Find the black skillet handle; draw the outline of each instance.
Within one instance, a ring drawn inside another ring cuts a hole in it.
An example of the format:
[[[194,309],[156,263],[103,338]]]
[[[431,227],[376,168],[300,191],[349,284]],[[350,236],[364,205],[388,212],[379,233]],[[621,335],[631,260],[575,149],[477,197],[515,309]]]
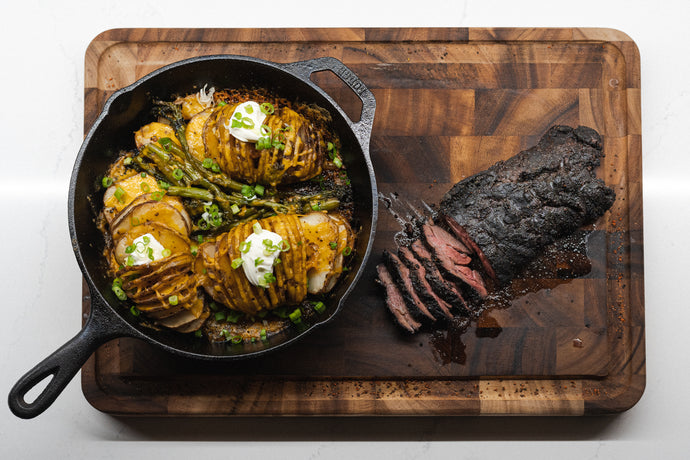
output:
[[[362,102],[362,109],[359,122],[354,122],[348,118],[348,121],[353,131],[356,135],[365,152],[367,152],[373,126],[374,116],[376,106],[376,102],[373,94],[359,78],[347,66],[337,59],[332,57],[322,57],[309,60],[295,62],[283,65],[285,69],[308,80],[312,73],[325,70],[330,70],[335,74],[359,97]]]
[[[26,419],[35,417],[45,411],[57,398],[94,351],[102,344],[114,338],[131,335],[124,322],[118,317],[105,305],[96,305],[97,300],[92,297],[92,306],[89,318],[83,329],[73,338],[37,365],[18,380],[9,393],[8,401],[10,409],[16,416]],[[27,402],[25,398],[27,393],[42,381],[52,376],[47,386],[33,402]]]

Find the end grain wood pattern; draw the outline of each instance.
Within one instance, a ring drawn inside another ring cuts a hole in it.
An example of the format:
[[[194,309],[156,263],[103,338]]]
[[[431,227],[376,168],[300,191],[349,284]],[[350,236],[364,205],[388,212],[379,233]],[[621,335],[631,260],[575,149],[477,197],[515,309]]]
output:
[[[347,64],[376,95],[377,109],[371,143],[371,153],[380,190],[416,203],[436,203],[452,184],[532,145],[552,124],[587,125],[602,133],[606,156],[599,173],[618,195],[614,208],[591,227],[587,247],[592,269],[582,277],[564,282],[553,280],[538,291],[515,296],[509,308],[494,308],[457,342],[442,334],[406,336],[393,325],[373,280],[382,249],[391,248],[398,223],[382,210],[373,255],[362,279],[341,314],[333,322],[286,350],[252,361],[220,366],[181,360],[130,338],[115,340],[101,347],[82,369],[82,387],[90,404],[107,413],[133,415],[458,415],[498,414],[577,415],[626,411],[642,396],[645,380],[640,85],[640,62],[637,47],[625,33],[609,29],[429,29],[119,29],[103,32],[90,43],[85,60],[85,131],[89,128],[110,94],[165,64],[199,55],[238,53],[283,63],[332,55]],[[315,73],[312,78],[356,120],[361,104],[332,73]],[[88,294],[85,290],[84,311],[88,311]]]

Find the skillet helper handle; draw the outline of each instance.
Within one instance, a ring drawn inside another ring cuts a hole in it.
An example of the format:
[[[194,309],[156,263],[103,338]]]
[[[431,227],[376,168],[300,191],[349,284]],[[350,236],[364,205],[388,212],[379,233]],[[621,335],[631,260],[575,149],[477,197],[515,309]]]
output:
[[[10,391],[8,401],[10,409],[16,416],[26,419],[35,417],[42,413],[53,403],[91,355],[100,345],[114,338],[129,335],[124,327],[119,327],[123,322],[110,313],[104,312],[107,307],[92,304],[90,317],[84,327],[78,334],[20,378]],[[27,402],[25,398],[27,393],[41,382],[52,376],[44,389],[33,402]]]
[[[359,122],[354,122],[346,116],[351,127],[361,144],[367,152],[373,126],[374,116],[376,105],[376,101],[373,94],[357,75],[338,59],[331,57],[321,57],[313,59],[284,64],[284,67],[291,72],[307,79],[315,72],[329,70],[339,77],[357,96],[362,102],[362,109]]]

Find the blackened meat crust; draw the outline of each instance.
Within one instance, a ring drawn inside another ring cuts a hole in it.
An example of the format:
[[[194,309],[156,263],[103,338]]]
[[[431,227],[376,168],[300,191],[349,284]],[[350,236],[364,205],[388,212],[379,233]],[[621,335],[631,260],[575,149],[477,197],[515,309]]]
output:
[[[481,257],[486,259],[499,282],[506,283],[512,279],[547,246],[580,227],[594,221],[611,207],[615,199],[615,192],[595,176],[594,170],[603,155],[601,137],[593,129],[584,127],[553,126],[540,140],[537,145],[468,178],[454,185],[445,195],[440,205],[441,212],[455,221],[481,251]]]

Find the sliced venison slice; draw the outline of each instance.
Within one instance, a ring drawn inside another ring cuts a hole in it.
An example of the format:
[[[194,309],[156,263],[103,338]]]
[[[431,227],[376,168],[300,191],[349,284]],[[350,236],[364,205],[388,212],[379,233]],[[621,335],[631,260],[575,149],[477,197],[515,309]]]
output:
[[[486,275],[493,280],[496,276],[495,272],[488,259],[481,249],[472,239],[464,228],[455,220],[446,214],[442,212],[439,217],[451,231],[454,236],[470,249],[479,261]]]
[[[412,283],[409,268],[394,254],[384,249],[383,258],[394,280],[397,284],[403,297],[408,305],[408,309],[417,321],[428,321],[433,322],[437,319],[429,310],[422,300],[418,296]]]
[[[445,279],[434,262],[432,255],[424,245],[421,240],[416,240],[411,244],[410,248],[417,258],[423,265],[426,270],[425,278],[432,287],[436,294],[451,305],[458,309],[461,314],[465,315],[469,314],[468,306],[462,294],[455,284]]]
[[[451,305],[438,296],[426,278],[426,270],[424,266],[415,256],[409,248],[405,247],[400,247],[398,252],[400,258],[407,266],[410,272],[410,277],[414,288],[419,297],[435,316],[440,317],[452,318]]]
[[[428,246],[436,252],[440,253],[444,260],[448,260],[457,265],[468,265],[472,260],[470,256],[471,252],[463,243],[454,237],[444,229],[430,221],[427,221],[422,224],[422,235]]]
[[[429,250],[433,254],[433,258],[443,273],[458,281],[462,282],[471,288],[480,298],[484,298],[488,293],[486,286],[480,274],[468,266],[472,261],[467,247],[449,233],[437,225],[427,221],[422,226],[422,233]]]
[[[399,289],[385,265],[383,263],[376,266],[378,276],[377,281],[385,290],[385,302],[388,309],[393,315],[400,326],[412,333],[416,332],[421,327],[421,323],[417,322],[412,316],[407,308],[405,301]]]

